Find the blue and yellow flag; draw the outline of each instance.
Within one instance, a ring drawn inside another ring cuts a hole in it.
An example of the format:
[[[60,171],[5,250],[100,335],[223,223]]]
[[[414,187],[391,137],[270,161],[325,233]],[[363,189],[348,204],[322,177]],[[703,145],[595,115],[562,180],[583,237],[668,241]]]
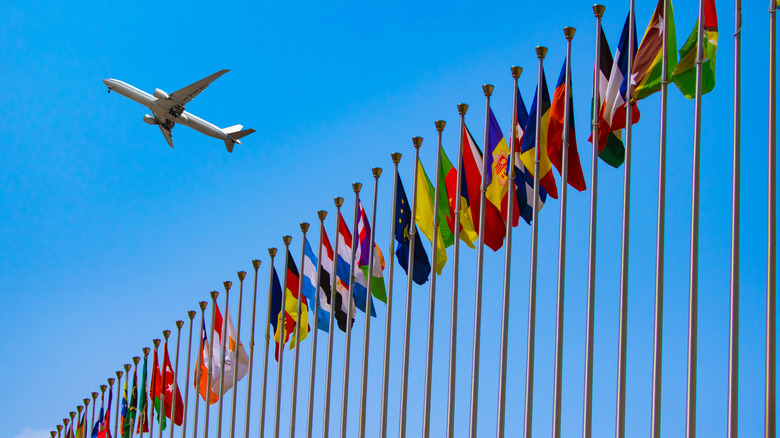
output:
[[[552,164],[549,158],[547,150],[547,135],[549,120],[551,103],[548,88],[544,71],[541,72],[542,81],[541,85],[542,95],[540,99],[538,95],[538,89],[534,96],[533,102],[530,109],[528,123],[524,130],[521,149],[521,160],[532,176],[534,171],[535,149],[536,136],[539,135],[539,142],[541,150],[539,156],[540,160],[539,167],[539,179],[541,187],[544,187],[549,195],[557,200],[558,196],[558,191],[552,171]],[[540,133],[536,133],[537,113],[537,105],[541,105]]]
[[[412,220],[411,209],[399,176],[396,172],[396,196],[394,201],[395,209],[395,220],[394,233],[395,239],[398,243],[396,251],[395,251],[398,262],[408,275],[410,244],[410,233],[411,227],[416,227]],[[428,257],[423,247],[419,231],[415,230],[415,251],[413,263],[413,281],[420,285],[424,284],[429,278],[431,267]]]

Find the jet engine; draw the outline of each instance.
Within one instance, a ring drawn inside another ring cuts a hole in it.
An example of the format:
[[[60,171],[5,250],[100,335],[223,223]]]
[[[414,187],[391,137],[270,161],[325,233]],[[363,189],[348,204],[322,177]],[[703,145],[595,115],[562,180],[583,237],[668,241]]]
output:
[[[152,125],[156,125],[158,124],[157,120],[152,116],[147,114],[143,117],[142,121],[146,123]]]
[[[161,89],[158,88],[154,90],[153,96],[159,99],[164,100],[169,98],[169,95]]]

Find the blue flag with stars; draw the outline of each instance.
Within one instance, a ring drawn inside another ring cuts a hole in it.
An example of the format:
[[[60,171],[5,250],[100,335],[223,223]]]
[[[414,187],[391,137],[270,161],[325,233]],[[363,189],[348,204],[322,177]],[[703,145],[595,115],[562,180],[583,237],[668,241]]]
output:
[[[415,247],[413,271],[413,281],[420,285],[424,284],[428,279],[431,271],[431,266],[427,255],[421,241],[420,234],[413,222],[411,213],[411,209],[398,173],[396,171],[396,181],[397,191],[395,201],[395,230],[394,228],[395,239],[398,243],[396,251],[397,260],[408,276],[410,244],[409,233],[411,227],[415,227]]]

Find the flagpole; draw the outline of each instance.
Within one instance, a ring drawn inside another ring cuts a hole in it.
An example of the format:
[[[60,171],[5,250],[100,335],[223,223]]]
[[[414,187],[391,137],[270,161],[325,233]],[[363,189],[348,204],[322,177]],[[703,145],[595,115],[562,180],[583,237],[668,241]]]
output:
[[[393,284],[394,268],[395,263],[392,262],[395,244],[395,201],[397,194],[397,186],[398,164],[402,156],[401,153],[396,152],[391,154],[391,158],[394,165],[394,169],[393,192],[391,214],[390,237],[389,251],[391,263],[389,263],[389,273],[387,295],[385,332],[384,343],[383,369],[382,382],[382,395],[380,421],[380,438],[386,438],[387,422],[387,409],[388,395],[389,373],[389,355],[391,332]]]
[[[435,124],[438,140],[437,156],[435,172],[436,176],[436,182],[434,192],[434,202],[432,242],[432,263],[433,269],[431,273],[429,296],[429,305],[427,327],[427,345],[424,390],[423,437],[428,438],[430,431],[430,409],[433,350],[435,303],[436,281],[437,276],[436,272],[439,228],[438,222],[439,220],[438,201],[439,203],[440,185],[439,171],[441,164],[441,157],[442,135],[446,122],[442,120],[436,120]]]
[[[481,328],[481,315],[484,245],[486,192],[487,170],[487,160],[483,155],[482,174],[482,180],[480,184],[480,217],[477,262],[474,327],[471,388],[470,409],[470,432],[469,437],[477,437],[478,393]],[[486,151],[489,137],[489,126],[490,98],[494,89],[494,85],[486,84],[482,86],[486,99],[484,138],[484,146]]]
[[[281,286],[282,292],[281,308],[277,320],[277,327],[281,326],[280,345],[278,349],[278,360],[277,385],[275,409],[274,432],[274,438],[279,438],[280,405],[281,395],[284,347],[286,343],[286,289],[289,252],[289,246],[293,236],[286,235],[282,237],[285,247],[285,255],[283,281]]]
[[[524,428],[524,438],[531,438],[532,424],[533,400],[534,369],[535,332],[536,298],[538,227],[538,214],[541,207],[538,203],[539,198],[541,141],[540,137],[541,125],[541,114],[543,66],[543,61],[547,52],[547,48],[543,46],[537,46],[536,51],[539,62],[537,88],[536,94],[537,98],[535,134],[533,199],[532,207],[533,211],[532,222],[529,293],[528,329],[527,336],[527,355],[525,391]]]
[[[120,397],[119,396],[120,390],[121,378],[124,373],[120,370],[121,371],[116,371],[116,379],[118,391],[118,396],[116,399],[114,417],[114,430],[113,437],[117,437],[117,431],[119,412],[119,401]]]
[[[626,365],[627,353],[628,284],[629,240],[630,175],[631,167],[632,119],[632,107],[635,103],[631,100],[632,90],[632,85],[629,79],[625,97],[626,105],[626,134],[624,168],[624,184],[622,222],[621,254],[620,295],[620,321],[618,337],[619,341],[617,378],[616,427],[616,438],[624,438],[625,434]],[[635,42],[634,38],[635,28],[635,4],[634,0],[630,0],[627,74],[631,75],[633,64]]]
[[[334,307],[335,305],[335,295],[337,292],[337,268],[338,244],[340,209],[345,199],[341,197],[335,197],[334,202],[337,209],[335,222],[336,222],[334,238],[334,253],[331,294],[330,305],[331,303],[331,311],[329,323],[328,343],[326,373],[325,396],[324,400],[323,417],[322,438],[328,438],[329,434],[330,403],[331,385],[332,357],[333,338],[335,313]],[[351,308],[348,308],[347,325],[351,325]]]
[[[302,221],[300,227],[302,234],[300,264],[300,268],[298,281],[296,319],[295,324],[295,349],[293,371],[289,432],[290,438],[294,438],[295,434],[295,429],[297,401],[297,390],[298,370],[300,346],[300,318],[302,310],[302,286],[303,266],[305,258],[305,252],[306,234],[311,224]]]
[[[517,115],[515,109],[517,105],[516,97],[518,93],[518,80],[523,70],[522,67],[512,66],[511,71],[513,79],[513,107],[511,119],[510,138],[510,152],[508,157],[506,170],[508,181],[507,201],[506,238],[504,276],[502,307],[502,320],[500,344],[499,379],[497,437],[503,438],[505,430],[506,370],[508,338],[509,302],[512,233],[513,213],[515,201],[514,170],[514,161],[516,146],[516,137]]]
[[[315,378],[317,350],[318,328],[319,320],[320,298],[320,284],[321,270],[322,244],[324,228],[324,220],[327,216],[327,212],[323,210],[319,210],[317,214],[320,221],[320,227],[319,244],[317,254],[317,271],[315,285],[314,330],[311,354],[309,392],[307,412],[307,422],[306,437],[311,438],[312,434],[312,426]]]
[[[181,329],[184,324],[184,320],[177,320],[175,324],[177,328],[177,339],[173,373],[171,385],[172,385],[171,402],[171,425],[169,433],[169,438],[173,438],[173,431],[175,427],[176,401],[176,391],[178,390],[177,379],[178,373],[179,353]],[[163,387],[163,398],[165,393],[165,387]],[[183,426],[182,422],[182,430],[184,430]]]
[[[72,431],[75,424],[76,428],[78,427],[78,425],[74,419],[76,415],[76,412],[74,411],[70,411],[69,414],[71,426],[70,426]],[[75,437],[75,432],[74,435]]]
[[[341,419],[341,424],[340,437],[345,438],[347,427],[347,417],[350,361],[351,339],[351,329],[353,324],[347,324],[345,342],[345,352],[343,381],[342,394]],[[353,297],[354,293],[353,288],[355,276],[355,258],[357,242],[357,221],[359,198],[359,193],[362,187],[362,183],[353,183],[352,185],[355,196],[353,220],[352,233],[352,246],[350,266],[349,292],[348,301],[348,308],[350,312],[354,303]],[[370,318],[370,313],[366,313],[366,319]]]
[[[449,354],[448,392],[446,434],[446,438],[452,438],[454,434],[455,381],[457,336],[458,290],[459,255],[460,235],[461,226],[460,222],[461,206],[462,161],[462,136],[465,126],[465,115],[468,109],[468,105],[460,102],[457,106],[460,119],[458,149],[457,176],[457,189],[454,213],[454,237],[452,286],[451,301],[451,320]]]
[[[164,418],[167,416],[165,410],[165,397],[166,379],[165,360],[164,356],[161,361],[160,366],[162,382],[161,389],[162,395],[160,410],[158,413],[158,421],[160,424],[159,432],[158,433],[158,438],[162,438],[163,426]],[[164,352],[167,354],[168,341],[171,331],[169,330],[163,330],[164,342]],[[173,428],[173,425],[170,426]]]
[[[207,372],[207,394],[204,398],[205,406],[204,438],[208,438],[209,428],[209,416],[211,401],[210,401],[212,392],[213,380],[213,365],[214,359],[213,355],[214,347],[214,342],[215,320],[217,304],[216,300],[219,294],[217,291],[211,291],[210,295],[212,299],[212,322],[210,332],[210,341],[208,355],[209,362]],[[196,436],[194,432],[192,436]]]
[[[703,39],[703,1],[699,0],[696,70],[696,90],[694,138],[692,167],[693,173],[691,211],[690,281],[688,339],[687,394],[686,407],[686,438],[696,438],[696,404],[697,382],[697,347],[698,293],[698,256],[699,234],[699,204],[700,170],[701,118],[702,72],[702,64],[704,60]]]
[[[245,423],[244,438],[248,438],[249,436],[251,395],[254,358],[254,343],[255,323],[257,288],[258,272],[261,262],[260,260],[255,259],[251,261],[255,271],[253,293],[251,327],[250,331],[251,333],[249,347],[250,351],[249,356],[249,364],[247,388],[247,397],[245,415]]]
[[[265,325],[266,329],[265,336],[265,345],[263,365],[262,385],[261,396],[260,423],[259,438],[264,438],[265,428],[266,397],[268,362],[268,353],[270,341],[270,319],[273,285],[274,259],[277,253],[277,248],[268,248],[268,252],[270,257],[269,282],[267,308],[267,316]]]
[[[227,324],[229,313],[228,304],[229,296],[229,292],[232,285],[232,281],[224,281],[223,285],[225,289],[225,313],[223,316],[223,325],[221,335],[221,346],[220,350],[221,358],[220,383],[219,388],[219,399],[216,438],[220,438],[222,429],[222,416],[224,396],[225,391],[224,386],[226,362],[227,334]]]
[[[246,271],[238,271],[237,275],[239,279],[239,298],[237,322],[234,356],[235,363],[231,364],[233,368],[233,381],[232,386],[233,392],[232,396],[231,413],[230,438],[234,438],[235,434],[235,428],[236,406],[239,359],[239,347],[241,347],[240,338],[242,309],[243,287],[243,282],[246,276]],[[248,392],[246,396],[250,396]]]
[[[734,69],[733,145],[732,196],[731,259],[729,338],[729,375],[728,398],[728,438],[738,438],[738,369],[739,347],[739,266],[740,244],[740,204],[741,154],[741,38],[742,16],[742,0],[735,0]]]
[[[59,424],[55,427],[57,430],[56,435],[60,438],[61,436],[61,431],[63,428],[64,427],[60,424]],[[51,435],[52,433],[52,437],[54,436],[54,432],[52,430]]]
[[[369,238],[369,258],[367,279],[366,304],[366,318],[364,328],[364,338],[362,370],[361,401],[359,415],[359,437],[364,438],[365,434],[367,387],[370,322],[370,318],[372,301],[371,297],[372,291],[375,243],[376,214],[378,187],[378,180],[382,173],[382,168],[374,167],[371,172],[374,177],[374,189],[372,207],[372,215],[371,224],[373,224]]]
[[[67,438],[67,429],[68,425],[70,421],[68,418],[64,418],[63,421],[63,425],[62,427],[65,431],[66,429],[66,434],[65,432],[66,438]]]
[[[139,418],[138,425],[140,431],[139,434],[139,438],[142,438],[144,432],[143,423],[148,420],[146,417],[148,406],[148,399],[143,410],[143,412],[137,411],[137,414]],[[145,366],[147,363],[147,359],[150,352],[151,348],[147,347],[143,347],[142,351],[144,355]],[[146,392],[146,385],[144,380],[141,390],[144,394],[144,396],[148,398],[148,394]]]
[[[198,415],[200,386],[202,375],[202,371],[203,365],[202,361],[203,349],[203,336],[201,332],[199,344],[198,356],[196,360],[196,366],[197,368],[195,380],[195,386],[197,389],[195,395],[194,419],[192,437],[197,438],[197,429],[199,417]],[[204,320],[205,310],[207,303],[205,300],[198,303],[201,310],[202,321]],[[185,438],[185,436],[181,437]]]
[[[76,410],[77,410],[77,414],[79,418],[79,421],[83,421],[83,419],[81,413],[85,408],[85,407],[81,405],[77,405]],[[90,400],[85,398],[84,400],[86,406],[88,400]],[[86,423],[85,425],[84,431],[86,434]],[[85,410],[84,417],[86,416],[86,412]],[[77,426],[77,431],[78,429],[78,424]],[[84,438],[86,437],[81,437]]]
[[[423,141],[422,137],[414,137],[412,139],[415,150],[412,196],[413,199],[411,209],[412,224],[409,228],[409,255],[407,263],[407,287],[403,353],[401,394],[401,402],[399,423],[399,438],[405,438],[406,430],[407,394],[408,384],[409,347],[411,331],[411,313],[414,260],[416,226],[414,224],[416,213],[417,201],[416,191],[418,176],[417,167],[417,162],[419,158],[419,149]]]
[[[776,235],[776,90],[776,17],[777,3],[772,0],[770,6],[770,36],[769,47],[770,51],[769,70],[769,117],[768,150],[769,171],[768,180],[768,233],[767,256],[767,309],[766,332],[766,360],[765,383],[765,436],[774,437],[776,433]]]
[[[92,434],[92,429],[94,429],[94,422],[95,412],[96,402],[95,404],[96,399],[99,394],[98,392],[93,392],[91,393],[92,399],[92,412],[90,424],[89,426],[90,434],[90,438]]]
[[[669,2],[665,0],[663,12],[662,45],[661,104],[659,162],[656,259],[655,284],[655,310],[653,354],[653,375],[651,433],[651,438],[660,438],[661,434],[662,351],[663,317],[665,226],[665,192],[667,121],[667,90],[669,79],[667,59],[668,51],[668,10]]]
[[[186,438],[186,424],[188,409],[187,410],[188,403],[189,381],[191,351],[192,339],[193,320],[197,313],[197,312],[191,309],[188,313],[188,317],[190,321],[187,355],[187,362],[185,374],[185,390],[183,406],[184,410],[181,428],[182,434],[182,438]],[[175,373],[178,374],[178,368]]]

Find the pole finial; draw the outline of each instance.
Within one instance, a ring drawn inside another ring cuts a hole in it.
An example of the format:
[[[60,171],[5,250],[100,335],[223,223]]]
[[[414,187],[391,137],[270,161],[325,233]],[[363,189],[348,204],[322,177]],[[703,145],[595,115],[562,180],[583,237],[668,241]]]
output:
[[[225,287],[226,292],[230,292],[229,291],[232,286],[232,282],[230,281],[224,281],[223,283],[224,289]]]
[[[57,432],[55,431],[50,431],[51,438],[54,438],[57,434]]]
[[[279,249],[272,247],[268,249],[269,255],[272,258],[274,258],[276,255]]]
[[[597,18],[602,18],[604,14],[606,8],[604,5],[598,4],[594,4],[596,5],[593,5],[594,16]]]
[[[99,394],[98,392],[92,392],[91,394],[93,402],[94,402],[95,398],[96,399]]]
[[[566,39],[569,40],[573,39],[574,35],[576,31],[576,28],[567,26],[563,28],[564,34]]]
[[[306,222],[302,222],[301,224],[300,222],[300,228],[303,233],[306,233],[308,230],[310,226],[310,224]]]
[[[261,265],[261,261],[257,259],[253,259],[252,262],[253,267],[255,270],[259,269],[260,265]]]
[[[161,340],[159,339],[153,339],[153,342],[155,349],[160,346]]]
[[[140,357],[138,356],[134,356],[132,359],[133,364],[136,365],[140,362]]]
[[[541,46],[537,46],[536,49],[537,57],[540,59],[544,59],[546,55],[548,50],[547,47]]]
[[[99,387],[101,391],[101,393],[104,393],[105,391],[108,387],[107,385],[103,384],[99,386]]]
[[[395,153],[391,153],[391,158],[393,162],[393,163],[398,164],[400,161],[402,157],[402,154],[398,152],[393,152]]]
[[[357,182],[353,182],[352,185],[353,190],[355,193],[359,193],[362,188],[362,183]]]
[[[200,301],[199,303],[199,307],[201,310],[205,310],[206,308],[208,303],[205,301]]]
[[[166,340],[168,339],[171,333],[171,331],[169,330],[163,330],[162,332],[165,339]]]
[[[71,421],[75,417],[77,413],[74,411],[70,411],[69,414]]]
[[[521,75],[523,71],[523,68],[518,66],[512,66],[511,69],[512,76],[514,79],[518,79]]]
[[[197,312],[193,310],[191,310],[187,312],[188,316],[188,318],[192,321],[196,315]]]
[[[459,115],[464,116],[466,113],[469,107],[469,105],[464,103],[460,103],[456,105],[458,106],[457,107]]]
[[[115,381],[115,379],[113,378],[108,378],[107,381],[109,385],[107,386],[112,387]]]
[[[57,432],[61,432],[62,428],[63,430],[63,425],[59,424],[56,426]]]
[[[142,350],[144,354],[145,358],[150,353],[151,349],[150,347],[144,347]]]
[[[121,381],[121,377],[123,376],[124,372],[125,371],[119,370],[115,372],[118,381]]]
[[[68,423],[69,425],[70,419],[68,418],[63,418],[63,421],[64,427],[67,427]]]
[[[434,121],[437,132],[441,132],[443,131],[446,124],[446,121],[440,120]]]
[[[494,86],[491,84],[485,84],[482,86],[483,90],[483,91],[486,97],[490,97],[492,94],[494,90]]]
[[[335,205],[338,209],[339,208],[343,205],[344,199],[343,197],[335,197],[334,200]]]
[[[418,136],[416,136],[412,138],[413,144],[415,148],[419,148],[421,145],[423,141],[423,138]]]
[[[286,235],[284,236],[283,237],[283,241],[286,246],[290,245],[290,244],[292,240],[292,236]]]
[[[246,276],[246,272],[244,271],[239,271],[238,270],[237,275],[240,281],[242,281],[244,280]]]
[[[320,220],[320,221],[324,221],[327,216],[327,211],[323,210],[319,210],[317,213],[318,217]]]
[[[215,301],[217,298],[219,294],[219,292],[215,291],[211,291],[210,293],[211,299]]]
[[[84,408],[85,407],[81,405],[77,405],[77,407],[76,408],[78,413],[80,414],[81,412]],[[83,400],[87,400],[89,399],[85,399]]]
[[[125,372],[129,373],[130,369],[132,369],[132,365],[130,364],[124,364],[123,367],[125,371]],[[135,359],[135,358],[136,357],[132,358]],[[141,359],[139,358],[138,358],[139,360]]]
[[[382,172],[382,168],[377,167],[373,167],[375,168],[372,168],[372,173],[374,177],[374,178],[378,179],[381,176]]]
[[[184,321],[182,320],[177,320],[175,323],[177,329],[181,329],[184,324]]]

